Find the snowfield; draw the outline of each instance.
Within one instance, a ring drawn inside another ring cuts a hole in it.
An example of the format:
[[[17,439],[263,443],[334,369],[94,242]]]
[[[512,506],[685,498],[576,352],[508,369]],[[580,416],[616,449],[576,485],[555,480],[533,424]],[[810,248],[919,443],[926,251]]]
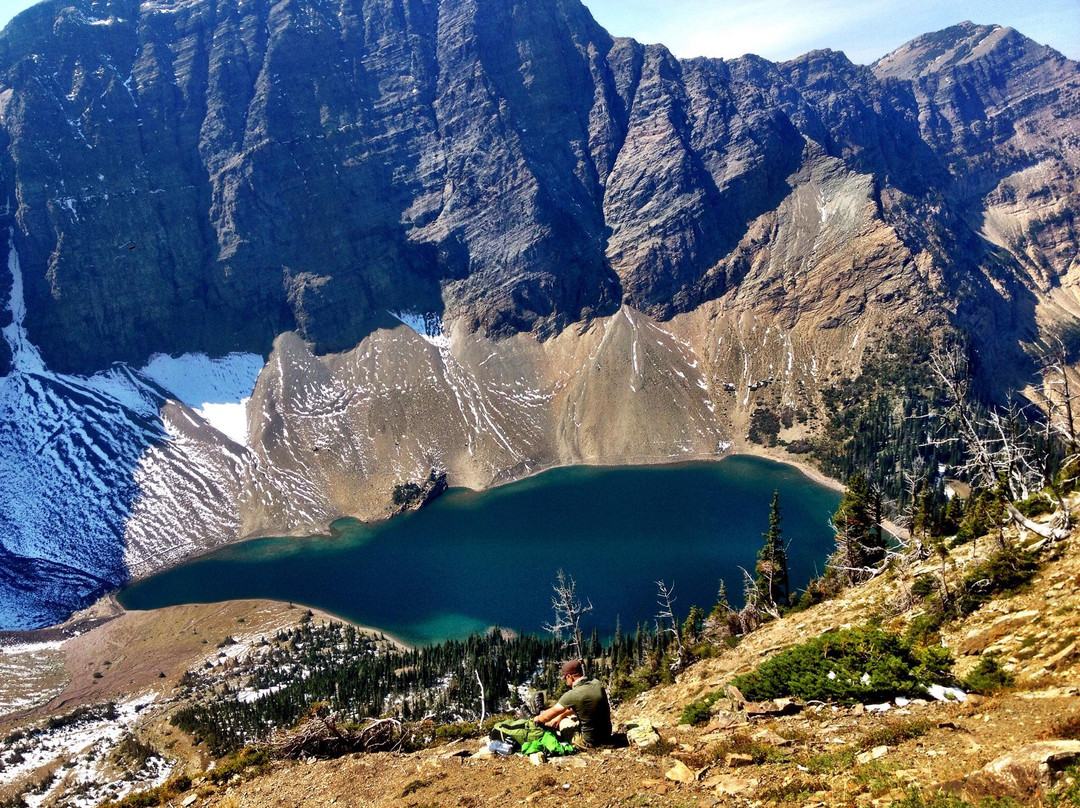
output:
[[[120,364],[89,377],[50,372],[27,335],[21,266],[9,232],[7,265],[13,281],[7,306],[13,320],[2,332],[12,352],[12,371],[0,380],[0,546],[0,630],[30,629],[54,623],[140,572],[199,550],[198,535],[219,543],[238,537],[236,504],[245,462],[228,455],[225,447],[247,443],[246,403],[262,365],[261,357],[238,353],[217,360],[190,354],[175,358],[155,356],[142,372]]]

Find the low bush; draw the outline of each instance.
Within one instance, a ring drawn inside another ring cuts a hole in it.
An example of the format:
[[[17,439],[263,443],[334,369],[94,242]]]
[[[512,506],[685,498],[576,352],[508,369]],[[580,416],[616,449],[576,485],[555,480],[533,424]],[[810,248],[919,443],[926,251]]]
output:
[[[1053,512],[1055,508],[1054,504],[1046,494],[1038,493],[1015,503],[1015,507],[1025,516],[1029,518],[1033,518]]]
[[[767,788],[760,793],[761,800],[767,803],[788,803],[792,802],[805,803],[815,792],[824,791],[829,791],[831,787],[827,781],[809,778],[796,777],[790,781],[781,785]]]
[[[114,762],[131,772],[137,772],[145,768],[151,758],[157,756],[156,750],[150,745],[136,738],[131,732],[124,734],[112,752],[112,758]]]
[[[1049,739],[1072,740],[1080,740],[1080,715],[1074,715],[1055,720],[1045,732],[1045,737]]]
[[[727,754],[740,754],[750,756],[755,764],[762,764],[773,761],[783,760],[790,757],[790,751],[754,739],[743,733],[737,732],[721,743],[713,751],[714,757],[718,759]]]
[[[933,722],[926,720],[889,720],[882,726],[868,732],[861,740],[861,747],[865,750],[880,746],[887,746],[894,747],[905,741],[920,737],[928,732],[934,726]]]
[[[955,605],[955,612],[962,617],[972,613],[985,603],[996,597],[1010,595],[1022,590],[1031,580],[1038,571],[1039,561],[1036,554],[1026,550],[1007,546],[971,569],[964,578]]]
[[[1066,770],[1065,775],[1058,786],[1047,795],[1046,805],[1050,808],[1065,808],[1069,806],[1074,808],[1080,805],[1080,766],[1072,766]]]
[[[479,737],[480,733],[480,726],[475,722],[456,722],[454,723],[437,726],[435,730],[435,738],[437,742],[443,743],[455,740]]]
[[[218,763],[216,767],[207,773],[207,777],[214,783],[219,785],[229,780],[235,775],[248,775],[263,772],[270,764],[270,754],[267,749],[252,747],[247,747],[227,757]]]
[[[711,715],[711,707],[718,701],[722,694],[718,691],[707,695],[700,699],[685,705],[680,720],[680,724],[695,725],[699,725],[707,723]]]
[[[1002,667],[994,655],[982,656],[976,667],[962,682],[963,690],[983,695],[989,695],[1011,688],[1015,682],[1015,677]]]
[[[915,579],[911,589],[913,596],[920,598],[924,598],[936,592],[938,588],[937,577],[932,574],[924,574]]]
[[[849,702],[881,701],[898,695],[922,696],[927,685],[950,679],[951,659],[946,649],[939,647],[918,648],[909,639],[889,633],[874,624],[859,628],[830,632],[789,649],[765,661],[753,672],[735,677],[732,682],[750,700],[762,700],[791,696],[804,699]]]
[[[892,803],[893,808],[1021,808],[1021,804],[1011,798],[1005,797],[987,797],[976,803],[971,803],[957,796],[940,792],[926,794],[916,787],[911,787],[902,799]]]
[[[110,802],[105,802],[98,808],[152,808],[156,806],[164,805],[174,800],[190,788],[192,784],[191,778],[186,775],[178,775],[168,780],[161,786],[129,794],[118,801]]]

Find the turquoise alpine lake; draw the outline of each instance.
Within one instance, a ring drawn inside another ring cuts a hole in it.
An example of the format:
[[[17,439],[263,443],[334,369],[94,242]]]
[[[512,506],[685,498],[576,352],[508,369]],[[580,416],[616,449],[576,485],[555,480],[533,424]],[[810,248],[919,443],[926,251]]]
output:
[[[624,632],[655,620],[657,580],[674,585],[676,615],[683,619],[693,604],[711,610],[722,578],[734,605],[742,603],[743,569],[753,572],[766,529],[773,492],[778,490],[792,586],[801,587],[822,570],[834,543],[829,521],[842,495],[809,479],[794,467],[743,455],[717,461],[664,466],[559,468],[481,493],[454,488],[424,509],[375,524],[341,519],[328,537],[257,539],[230,546],[139,582],[120,593],[119,602],[127,609],[149,609],[187,603],[264,598],[316,607],[364,625],[376,627],[413,645],[461,637],[494,625],[522,632],[540,632],[551,617],[552,584],[560,567],[576,580],[580,596],[595,607],[582,624],[609,637],[619,618]]]

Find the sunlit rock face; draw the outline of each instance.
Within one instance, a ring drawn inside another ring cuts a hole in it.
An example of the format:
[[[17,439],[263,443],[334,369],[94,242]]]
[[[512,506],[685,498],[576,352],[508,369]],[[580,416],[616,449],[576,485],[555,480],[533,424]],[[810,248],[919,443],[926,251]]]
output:
[[[1068,328],[1077,314],[1078,66],[1010,29],[965,24],[916,39],[871,67],[826,50],[778,65],[758,58],[677,61],[665,48],[608,36],[577,0],[360,0],[57,2],[23,12],[0,36],[0,216],[7,260],[0,262],[0,438],[7,490],[0,494],[0,599],[17,605],[7,626],[41,623],[128,579],[248,535],[321,531],[338,516],[385,516],[394,486],[446,468],[451,483],[483,487],[558,463],[652,462],[713,455],[744,437],[749,414],[758,403],[815,411],[820,389],[857,370],[866,349],[899,328],[961,328],[971,333],[991,389],[1023,388],[1033,371],[1023,347]]]

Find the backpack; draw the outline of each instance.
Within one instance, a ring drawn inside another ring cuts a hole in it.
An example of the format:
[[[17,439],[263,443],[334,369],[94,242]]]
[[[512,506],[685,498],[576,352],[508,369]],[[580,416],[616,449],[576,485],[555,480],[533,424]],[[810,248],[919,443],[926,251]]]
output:
[[[521,754],[526,755],[530,755],[537,752],[541,752],[546,756],[560,756],[573,754],[578,750],[572,745],[561,742],[552,732],[546,731],[539,740],[530,741],[521,748]]]
[[[539,740],[543,737],[545,730],[529,719],[513,719],[495,724],[490,733],[490,739],[511,743],[515,749],[520,749],[530,742]]]

